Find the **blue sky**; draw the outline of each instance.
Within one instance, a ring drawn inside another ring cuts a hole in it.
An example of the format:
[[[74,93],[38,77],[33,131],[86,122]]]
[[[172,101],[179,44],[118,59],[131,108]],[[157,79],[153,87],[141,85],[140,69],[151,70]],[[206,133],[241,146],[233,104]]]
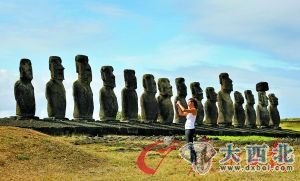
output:
[[[176,94],[175,83],[175,77],[185,77],[188,88],[192,81],[199,81],[203,89],[212,85],[218,92],[220,88],[218,80],[219,73],[228,72],[234,82],[234,90],[242,92],[247,89],[253,90],[256,98],[255,83],[262,81],[268,81],[270,89],[267,93],[275,93],[279,99],[279,110],[282,117],[300,117],[300,99],[297,94],[300,90],[300,51],[300,2],[292,0],[281,1],[277,0],[254,0],[250,1],[230,0],[226,1],[218,0],[156,0],[148,1],[132,0],[128,1],[70,0],[13,0],[0,2],[0,78],[0,117],[15,115],[15,102],[13,94],[13,85],[19,77],[18,67],[20,59],[24,57],[32,60],[34,78],[32,82],[35,87],[36,103],[37,107],[36,116],[46,117],[45,85],[50,78],[48,63],[49,56],[56,55],[62,58],[65,69],[65,79],[64,83],[67,93],[67,117],[71,118],[73,111],[72,84],[77,78],[75,71],[74,57],[78,54],[88,54],[93,73],[93,81],[91,85],[94,93],[94,101],[95,107],[94,118],[98,120],[99,104],[99,91],[102,85],[102,81],[100,77],[100,67],[104,65],[112,65],[115,69],[116,80],[117,86],[115,90],[120,105],[120,93],[124,85],[123,70],[129,68],[136,70],[138,85],[137,93],[141,96],[142,88],[142,75],[146,73],[152,73],[156,79],[163,77],[169,78],[173,86],[174,95]]]

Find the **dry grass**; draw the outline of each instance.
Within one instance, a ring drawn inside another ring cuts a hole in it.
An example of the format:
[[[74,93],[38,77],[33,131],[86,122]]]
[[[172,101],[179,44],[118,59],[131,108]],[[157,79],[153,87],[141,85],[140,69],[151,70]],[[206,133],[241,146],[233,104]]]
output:
[[[57,179],[64,180],[70,178],[81,178],[83,174],[103,165],[107,164],[107,160],[102,160],[93,155],[87,153],[69,143],[59,141],[50,136],[31,130],[12,127],[0,127],[0,180],[39,180],[43,178],[48,179]]]
[[[294,145],[296,156],[295,171],[290,173],[272,173],[268,172],[264,173],[260,172],[252,173],[220,173],[218,170],[218,160],[224,157],[218,153],[213,162],[213,166],[210,172],[206,176],[201,176],[192,172],[189,174],[190,168],[187,162],[180,159],[178,150],[172,151],[165,159],[157,171],[153,176],[147,175],[138,169],[136,164],[136,160],[140,152],[146,145],[154,142],[156,140],[117,139],[121,137],[112,137],[95,142],[88,142],[79,145],[73,144],[78,140],[87,139],[83,136],[61,137],[53,137],[30,130],[10,127],[0,127],[0,180],[231,180],[300,180],[300,145]],[[153,151],[148,154],[145,163],[154,168],[163,156],[157,152]],[[255,143],[257,139],[265,141],[269,144],[272,140],[265,137],[255,137],[252,139],[246,139],[247,142]],[[219,147],[224,146],[225,140],[220,139],[213,142],[214,146]],[[234,142],[241,147],[245,146],[245,141],[236,139]],[[245,158],[244,153],[241,158]]]
[[[284,129],[289,129],[293,130],[298,131],[300,132],[300,120],[295,121],[295,120],[293,121],[287,121],[281,122],[280,126]]]

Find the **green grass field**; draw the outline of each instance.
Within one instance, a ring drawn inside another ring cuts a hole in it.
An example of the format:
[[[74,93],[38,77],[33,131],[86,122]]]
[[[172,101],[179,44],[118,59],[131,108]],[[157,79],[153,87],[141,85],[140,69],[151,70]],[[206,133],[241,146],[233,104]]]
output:
[[[298,118],[294,118],[290,119],[286,119],[281,122],[280,126],[284,129],[289,129],[297,131],[300,131],[300,119]]]
[[[209,173],[203,176],[191,171],[190,165],[180,157],[178,148],[170,152],[166,157],[153,175],[147,175],[140,170],[137,165],[137,159],[142,150],[148,145],[155,142],[156,138],[151,139],[126,136],[108,136],[96,138],[92,138],[82,135],[55,137],[46,135],[32,130],[10,127],[0,127],[0,180],[231,180],[300,180],[300,143],[299,138],[295,139],[288,138],[283,140],[293,146],[295,153],[294,171],[282,173],[280,172],[219,172],[219,161],[225,156],[219,153],[214,157],[212,167]],[[260,144],[265,143],[271,146],[277,139],[272,137],[252,136],[209,136],[211,144],[218,150],[220,147],[224,147],[226,143],[231,142],[242,149],[247,144]],[[145,163],[151,168],[155,168],[164,155],[156,151],[149,151],[145,159]],[[282,128],[289,129],[299,130],[300,126],[300,122],[283,122]],[[245,163],[245,150],[241,155],[243,166]],[[184,141],[179,141],[179,145],[183,145]],[[166,147],[163,144],[160,148]]]

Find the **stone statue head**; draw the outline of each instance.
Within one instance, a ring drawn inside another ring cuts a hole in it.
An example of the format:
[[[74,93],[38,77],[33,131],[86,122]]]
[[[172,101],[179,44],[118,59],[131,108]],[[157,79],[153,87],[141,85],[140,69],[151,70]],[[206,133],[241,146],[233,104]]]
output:
[[[268,97],[266,96],[266,92],[264,92],[269,90],[269,87],[267,82],[266,82],[260,82],[256,84],[256,90],[258,93],[258,100],[260,105],[263,106],[268,106]]]
[[[113,73],[114,70],[112,66],[102,66],[101,71],[101,77],[103,81],[104,86],[105,86],[113,88],[116,86],[115,83],[115,77]]]
[[[271,105],[273,106],[277,106],[278,104],[278,98],[274,95],[276,94],[272,93],[268,95],[269,100]]]
[[[247,104],[252,105],[256,104],[255,103],[254,95],[253,95],[251,90],[245,90],[244,93],[247,103]]]
[[[185,84],[185,79],[181,77],[177,78],[175,80],[177,92],[178,96],[182,97],[186,97],[187,95],[187,88]]]
[[[219,75],[219,80],[221,85],[221,89],[226,92],[229,93],[233,91],[233,86],[232,81],[229,77],[229,74],[227,73],[222,73],[220,74]]]
[[[160,92],[160,95],[165,96],[169,96],[169,97],[173,96],[172,87],[170,84],[170,82],[168,78],[159,78],[158,81],[158,88]]]
[[[207,87],[205,91],[206,91],[206,96],[208,100],[213,101],[217,101],[217,95],[213,87]]]
[[[256,84],[256,90],[257,92],[262,91],[268,91],[269,89],[268,83],[266,82],[260,82]]]
[[[203,91],[201,87],[200,88],[200,83],[198,82],[192,82],[190,85],[190,87],[193,97],[199,99],[197,100],[202,100],[203,98]]]
[[[259,91],[258,94],[258,101],[261,106],[268,106],[268,97],[266,96],[266,92],[262,91]]]
[[[127,88],[132,89],[136,89],[137,87],[137,82],[135,74],[135,71],[134,70],[126,69],[124,71],[124,76],[126,87]]]
[[[49,69],[51,72],[51,79],[55,80],[59,80],[60,81],[64,80],[64,67],[63,67],[61,58],[57,56],[50,56],[49,59]]]
[[[236,103],[241,104],[243,104],[244,103],[244,99],[241,93],[237,91],[235,91],[234,94],[234,98]]]
[[[155,94],[157,91],[156,82],[153,75],[151,74],[144,74],[143,77],[143,85],[145,92],[151,93]]]
[[[82,55],[78,55],[75,57],[76,67],[76,71],[78,74],[79,81],[80,80],[84,82],[90,83],[92,80],[92,71],[90,66],[88,62],[88,56]]]
[[[24,81],[31,81],[33,79],[32,66],[31,61],[28,59],[23,58],[23,59],[20,60],[19,70],[20,72],[20,79]]]

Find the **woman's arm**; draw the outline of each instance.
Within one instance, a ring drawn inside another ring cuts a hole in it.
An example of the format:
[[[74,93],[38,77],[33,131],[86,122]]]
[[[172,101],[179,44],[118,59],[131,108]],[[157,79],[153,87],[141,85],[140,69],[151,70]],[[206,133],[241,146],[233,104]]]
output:
[[[186,116],[187,114],[188,113],[183,112],[179,106],[177,106],[178,110],[178,114],[181,116]]]
[[[185,116],[189,113],[193,113],[191,114],[196,115],[196,113],[197,113],[195,108],[191,109],[185,109],[180,103],[180,101],[177,101],[176,104],[178,107],[178,112],[180,116]]]
[[[178,114],[181,116],[185,116],[188,114],[184,112],[185,108],[181,105],[179,101],[178,102],[177,100],[176,105],[178,109]]]

